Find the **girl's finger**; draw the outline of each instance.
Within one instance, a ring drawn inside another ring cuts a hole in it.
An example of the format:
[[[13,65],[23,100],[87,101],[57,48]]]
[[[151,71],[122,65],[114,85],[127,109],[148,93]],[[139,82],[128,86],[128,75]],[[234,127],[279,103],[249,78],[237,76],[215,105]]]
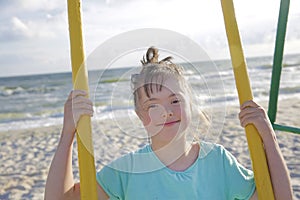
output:
[[[246,115],[250,115],[254,113],[263,114],[264,112],[263,108],[261,107],[247,107],[243,109],[242,109],[239,114],[239,118],[241,118],[245,116]]]
[[[253,117],[248,117],[242,120],[241,121],[241,125],[242,127],[246,127],[247,125],[252,124],[254,125],[253,121],[255,120],[255,116],[251,116]]]
[[[81,108],[83,109],[78,109],[74,112],[73,117],[75,126],[77,126],[79,119],[83,116],[88,116],[92,117],[93,115],[93,110],[87,109]]]
[[[83,90],[72,90],[69,95],[68,99],[73,99],[78,96],[86,96],[87,94],[87,92]]]
[[[246,108],[245,110],[241,111],[239,118],[240,118],[241,125],[244,126],[251,123],[251,124],[255,124],[257,125],[267,121],[267,115],[262,107],[257,107],[259,108]]]
[[[93,111],[93,105],[89,104],[82,103],[80,104],[79,104],[75,106],[73,106],[73,109],[77,110],[82,109],[89,110]]]
[[[78,104],[83,103],[91,105],[93,104],[91,100],[83,96],[76,96],[72,101],[73,104]]]
[[[93,112],[94,113],[92,109],[80,108],[81,109],[76,109],[75,113],[74,111],[74,116],[79,116],[76,118],[78,118],[83,115],[86,115],[93,116]]]
[[[243,109],[247,107],[260,107],[257,103],[252,100],[250,100],[245,102],[241,105],[241,109]]]
[[[250,113],[242,115],[239,116],[240,120],[247,119],[245,118],[257,117],[262,116],[261,113],[257,112],[251,112],[253,113],[248,114]]]
[[[84,109],[84,108],[80,111],[82,111],[82,115],[86,115],[93,116],[93,112],[94,114],[93,109]]]

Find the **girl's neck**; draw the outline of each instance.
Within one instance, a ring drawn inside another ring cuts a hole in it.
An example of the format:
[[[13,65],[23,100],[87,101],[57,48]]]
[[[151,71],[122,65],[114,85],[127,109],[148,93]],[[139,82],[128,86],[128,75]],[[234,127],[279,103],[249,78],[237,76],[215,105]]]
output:
[[[177,171],[183,171],[194,163],[198,156],[199,150],[198,145],[193,144],[186,141],[184,137],[180,139],[174,140],[172,141],[168,144],[164,145],[160,143],[153,142],[151,145],[152,149],[162,163],[171,169]]]

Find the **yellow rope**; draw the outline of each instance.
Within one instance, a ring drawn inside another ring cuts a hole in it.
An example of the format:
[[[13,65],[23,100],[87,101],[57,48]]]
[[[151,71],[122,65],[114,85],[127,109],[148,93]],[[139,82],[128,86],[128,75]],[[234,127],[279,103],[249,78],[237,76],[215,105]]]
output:
[[[233,3],[232,0],[221,0],[226,30],[230,51],[234,74],[239,97],[240,104],[241,104],[248,100],[252,100],[253,98],[248,75],[247,68],[240,39],[239,32],[235,16]],[[245,129],[253,168],[258,196],[260,200],[273,200],[274,198],[273,190],[269,172],[265,153],[262,141],[256,128],[252,125],[248,125]]]
[[[82,116],[78,124],[76,135],[77,139],[78,147],[79,173],[80,171],[80,184],[81,200],[96,200],[97,198],[96,178],[94,158],[93,149],[92,139],[91,120],[89,116]],[[70,39],[71,53],[72,69],[73,85],[74,89],[78,89],[83,90],[89,92],[88,83],[88,79],[86,67],[84,63],[84,51],[82,35],[81,16],[81,5],[80,0],[68,0],[68,9],[69,27]]]

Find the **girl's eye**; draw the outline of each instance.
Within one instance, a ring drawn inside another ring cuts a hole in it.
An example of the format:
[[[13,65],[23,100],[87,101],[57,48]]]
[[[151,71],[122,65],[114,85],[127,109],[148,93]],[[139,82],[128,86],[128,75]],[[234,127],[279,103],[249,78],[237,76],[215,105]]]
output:
[[[172,101],[172,104],[176,104],[180,103],[180,100],[178,99],[176,99]]]
[[[152,108],[157,108],[159,106],[156,104],[149,104],[147,107],[148,110]]]

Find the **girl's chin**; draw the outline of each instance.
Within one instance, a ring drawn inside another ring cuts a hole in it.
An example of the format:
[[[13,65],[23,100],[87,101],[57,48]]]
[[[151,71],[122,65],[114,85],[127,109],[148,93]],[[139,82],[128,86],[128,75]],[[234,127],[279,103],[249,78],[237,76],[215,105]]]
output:
[[[180,138],[184,135],[184,131],[183,131],[176,130],[171,132],[169,131],[165,131],[167,132],[162,131],[158,133],[154,134],[150,136],[153,142],[154,141],[158,141],[163,142],[168,144],[169,143],[175,140]]]

